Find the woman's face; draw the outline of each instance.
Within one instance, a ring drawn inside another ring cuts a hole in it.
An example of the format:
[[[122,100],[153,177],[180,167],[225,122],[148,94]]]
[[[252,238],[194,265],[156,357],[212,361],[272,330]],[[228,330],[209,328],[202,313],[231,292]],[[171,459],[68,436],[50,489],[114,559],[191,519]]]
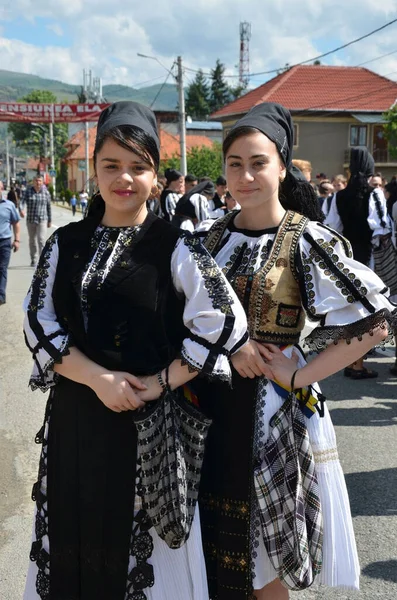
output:
[[[171,191],[178,193],[183,194],[185,190],[185,181],[183,176],[181,176],[178,180],[171,182],[168,187]]]
[[[151,164],[145,162],[136,154],[122,147],[113,140],[107,139],[98,153],[95,167],[98,185],[101,195],[106,205],[106,209],[114,214],[119,213],[125,216],[129,213],[135,213],[146,201],[149,197],[153,187],[156,183],[156,176],[154,168]]]
[[[230,194],[242,208],[254,208],[268,202],[278,202],[278,193],[280,181],[280,177],[285,177],[286,170],[281,160],[275,144],[261,132],[257,132],[238,138],[231,146],[226,157],[226,177]]]

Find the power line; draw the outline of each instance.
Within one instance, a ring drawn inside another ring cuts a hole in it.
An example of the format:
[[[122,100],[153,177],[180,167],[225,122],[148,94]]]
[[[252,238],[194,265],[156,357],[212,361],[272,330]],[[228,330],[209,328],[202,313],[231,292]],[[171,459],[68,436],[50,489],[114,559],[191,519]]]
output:
[[[368,64],[375,61],[380,60],[380,59],[391,55],[397,53],[397,49],[393,51],[388,53],[367,61],[356,65],[358,67]]]
[[[397,22],[397,19],[395,19],[382,26],[364,35],[349,42],[330,51],[324,53],[313,58],[291,65],[289,68],[306,64],[308,63],[330,55],[336,52],[352,45],[367,38]],[[280,69],[274,69],[267,71],[250,74],[250,75],[255,76],[272,73],[276,72],[280,70]]]
[[[373,35],[397,22],[397,19],[395,19],[382,26],[364,35],[334,49],[309,59],[294,64],[287,67],[290,69],[296,66],[304,65],[319,59],[323,58],[348,47]],[[261,75],[265,75],[269,74],[276,73],[285,69],[285,64],[284,66],[265,71],[254,73],[250,73],[250,78]],[[224,75],[224,77],[234,78],[238,78],[238,75]],[[185,67],[188,70],[194,72],[198,72],[198,70]],[[203,72],[208,78],[212,74]]]
[[[151,104],[150,103],[150,107],[151,109],[154,105],[157,99],[161,93],[164,87],[165,86],[170,75],[172,74],[171,71],[175,64],[175,62],[174,62],[164,81],[157,93]]]

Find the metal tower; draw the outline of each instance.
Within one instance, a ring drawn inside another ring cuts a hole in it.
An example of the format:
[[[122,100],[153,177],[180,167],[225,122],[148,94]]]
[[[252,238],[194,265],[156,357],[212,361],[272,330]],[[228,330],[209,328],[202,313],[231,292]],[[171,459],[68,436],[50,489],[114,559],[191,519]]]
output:
[[[248,22],[240,22],[240,51],[239,74],[239,82],[242,86],[247,87],[249,80],[249,43],[251,36],[251,24]]]

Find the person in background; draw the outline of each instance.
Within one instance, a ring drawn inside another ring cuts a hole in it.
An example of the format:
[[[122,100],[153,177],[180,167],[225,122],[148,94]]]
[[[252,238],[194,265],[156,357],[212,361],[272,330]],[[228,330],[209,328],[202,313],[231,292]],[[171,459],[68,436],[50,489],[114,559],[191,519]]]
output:
[[[15,206],[11,201],[2,198],[3,184],[0,179],[0,306],[6,303],[6,294],[7,274],[12,248],[15,252],[19,250],[20,241],[20,231],[19,216]],[[12,243],[12,237],[11,228],[13,230],[14,240]]]
[[[397,180],[392,181],[386,185],[384,190],[384,194],[387,201],[387,207],[388,213],[397,223]]]
[[[80,193],[79,196],[81,211],[84,214],[87,207],[88,201],[88,194],[84,188]]]
[[[172,221],[173,225],[182,229],[193,232],[198,225],[204,220],[211,218],[209,208],[209,201],[213,198],[215,191],[215,187],[212,181],[208,178],[203,178],[200,183],[182,196],[176,205],[175,214]]]
[[[191,174],[187,174],[185,177],[185,193],[187,193],[194,187],[198,184],[198,179],[195,175]]]
[[[215,183],[216,191],[214,197],[212,201],[215,209],[224,208],[224,203],[225,195],[227,191],[227,182],[224,176],[222,175],[217,178]]]
[[[343,175],[341,174],[337,174],[332,180],[332,184],[334,188],[335,192],[337,192],[345,188],[347,184],[347,178]]]
[[[18,210],[19,208],[19,195],[15,186],[16,185],[11,185],[11,187],[7,195],[7,199],[11,201],[15,206]]]
[[[370,186],[375,189],[383,189],[383,182],[382,177],[380,174],[376,174],[372,176],[369,181]]]
[[[160,201],[161,215],[167,222],[171,222],[173,217],[174,217],[176,204],[184,192],[185,183],[183,174],[174,169],[166,169],[165,174],[166,182],[166,186],[161,194]]]
[[[226,208],[225,213],[228,213],[234,210],[239,210],[241,207],[235,199],[234,199],[229,191],[227,191],[225,195],[225,202]]]
[[[25,205],[27,210],[26,216],[26,220],[29,239],[29,244],[31,260],[30,267],[36,266],[37,252],[41,253],[45,244],[47,228],[51,228],[51,196],[44,184],[42,176],[37,175],[33,181],[33,185],[27,188],[21,200],[20,207],[20,217],[25,218]]]
[[[73,192],[73,194],[70,200],[70,205],[72,209],[72,215],[75,216],[76,212],[77,199],[75,194]]]
[[[304,176],[307,181],[309,182],[311,181],[312,167],[311,162],[306,160],[297,159],[293,159],[292,164],[300,170]]]
[[[163,191],[163,186],[161,183],[157,182],[156,189],[154,189],[152,193],[147,202],[147,208],[157,216],[160,216],[160,200],[161,194]]]
[[[324,213],[324,205],[329,207],[333,197],[334,193],[334,189],[332,184],[328,181],[323,181],[318,186],[318,198],[320,205]]]
[[[327,175],[325,173],[321,172],[322,173],[317,174],[316,179],[318,180],[317,183],[320,184],[326,181],[328,181]]]

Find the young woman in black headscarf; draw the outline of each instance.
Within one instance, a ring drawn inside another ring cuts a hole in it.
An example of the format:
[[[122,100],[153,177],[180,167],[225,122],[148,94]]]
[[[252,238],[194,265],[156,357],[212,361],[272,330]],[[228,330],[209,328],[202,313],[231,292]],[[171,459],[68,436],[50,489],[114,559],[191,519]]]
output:
[[[215,192],[215,186],[211,180],[204,180],[195,186],[181,197],[177,203],[175,209],[175,215],[172,220],[172,224],[184,230],[193,232],[197,225],[209,217],[209,201],[213,196]]]
[[[224,140],[225,173],[230,191],[241,207],[215,222],[204,222],[198,230],[206,246],[233,286],[246,312],[251,340],[237,357],[232,357],[233,371],[232,390],[215,382],[202,397],[202,405],[213,420],[205,456],[200,502],[203,538],[211,597],[221,600],[285,600],[288,596],[287,586],[305,588],[313,582],[358,589],[359,568],[347,493],[336,447],[335,434],[327,407],[316,401],[319,392],[316,382],[340,370],[387,336],[387,323],[397,323],[397,311],[383,294],[384,284],[369,269],[353,259],[349,243],[339,234],[322,225],[318,202],[312,188],[292,166],[293,126],[289,112],[279,104],[265,103],[255,107],[234,125]],[[292,421],[285,419],[289,389],[306,389],[299,397],[300,426],[291,433]],[[307,346],[320,352],[308,365],[297,346],[307,316],[316,327],[306,339]],[[302,455],[290,440],[299,430],[309,436],[309,445],[303,453],[303,464],[296,466]],[[306,490],[304,499],[294,491],[302,485]],[[261,473],[269,477],[265,486]],[[300,582],[292,581],[292,571]]]
[[[118,102],[108,107],[99,117],[94,156],[95,172],[100,193],[92,203],[87,218],[58,229],[49,239],[41,255],[25,304],[24,336],[35,361],[29,386],[50,392],[44,424],[35,441],[43,444],[38,479],[32,494],[36,504],[36,519],[24,600],[208,600],[198,512],[196,510],[188,541],[180,548],[171,550],[157,534],[142,509],[134,411],[160,396],[168,378],[172,390],[198,375],[231,379],[228,355],[247,340],[245,315],[236,297],[217,266],[197,240],[185,235],[147,210],[147,201],[156,184],[159,161],[159,141],[155,116],[151,110],[134,102]]]
[[[182,173],[174,169],[166,169],[165,173],[166,185],[160,196],[160,203],[161,215],[167,222],[171,222],[174,215],[176,205],[179,199],[184,192],[185,181]]]
[[[397,293],[397,261],[395,257],[395,251],[391,239],[392,230],[390,218],[388,214],[386,200],[381,190],[373,188],[369,182],[370,177],[374,174],[375,168],[374,160],[367,148],[352,148],[349,168],[350,176],[347,187],[336,194],[336,205],[342,224],[342,232],[351,244],[354,258],[363,264],[372,268],[390,289],[392,295]],[[365,368],[363,356],[344,370],[345,376],[355,379],[377,378],[378,372]]]

